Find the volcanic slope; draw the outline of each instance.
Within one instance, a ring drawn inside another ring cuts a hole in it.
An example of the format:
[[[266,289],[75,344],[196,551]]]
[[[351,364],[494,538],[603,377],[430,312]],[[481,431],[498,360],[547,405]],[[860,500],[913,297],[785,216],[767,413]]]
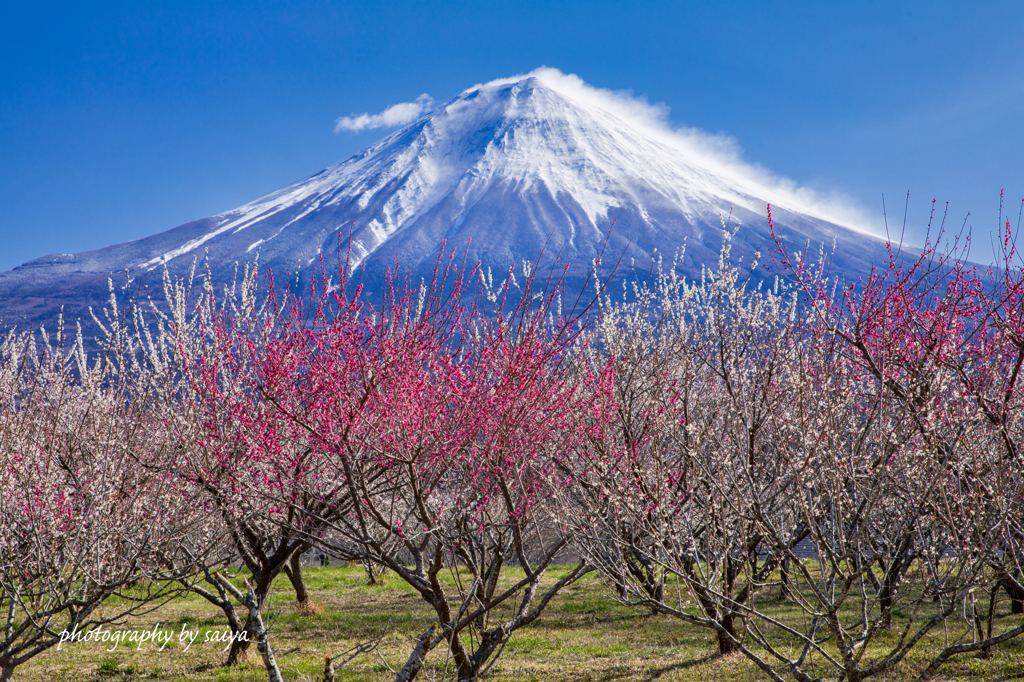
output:
[[[628,276],[631,262],[643,271],[657,251],[669,260],[685,242],[684,270],[697,277],[702,266],[715,263],[722,243],[722,216],[739,226],[732,252],[744,260],[770,244],[765,207],[771,203],[777,232],[793,245],[835,246],[835,270],[855,274],[886,258],[884,242],[816,205],[805,192],[775,181],[721,149],[719,139],[695,132],[668,128],[659,109],[624,94],[592,88],[574,76],[543,68],[526,75],[475,86],[359,153],[308,178],[235,209],[135,241],[83,253],[48,255],[0,274],[0,317],[6,323],[24,324],[51,320],[62,305],[68,318],[87,317],[87,306],[102,306],[109,298],[107,279],[112,273],[121,293],[127,276],[140,295],[159,287],[164,266],[175,276],[188,272],[196,258],[207,259],[215,285],[233,280],[237,265],[259,257],[261,267],[302,279],[315,269],[321,252],[330,265],[340,249],[371,288],[397,260],[419,277],[429,273],[443,239],[449,247],[468,248],[471,262],[479,261],[499,276],[516,260],[549,262],[556,257],[571,265],[571,281],[582,281],[600,254],[606,271],[617,261],[619,276]]]

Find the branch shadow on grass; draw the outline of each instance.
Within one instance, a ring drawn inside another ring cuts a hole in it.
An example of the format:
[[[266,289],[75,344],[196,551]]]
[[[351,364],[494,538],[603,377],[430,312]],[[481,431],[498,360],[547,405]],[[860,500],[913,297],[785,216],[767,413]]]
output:
[[[716,652],[704,656],[699,658],[680,662],[658,668],[648,670],[646,676],[642,678],[643,682],[651,682],[670,672],[688,669],[706,663],[721,659],[723,656]]]

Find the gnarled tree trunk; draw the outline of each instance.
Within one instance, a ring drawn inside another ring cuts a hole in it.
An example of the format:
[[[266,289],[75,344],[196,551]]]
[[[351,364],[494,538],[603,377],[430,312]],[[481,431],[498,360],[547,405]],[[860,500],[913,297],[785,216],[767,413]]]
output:
[[[291,555],[288,563],[283,569],[294,589],[299,612],[305,615],[314,615],[321,612],[321,608],[311,596],[304,582],[301,564],[301,559],[304,549],[300,547]]]

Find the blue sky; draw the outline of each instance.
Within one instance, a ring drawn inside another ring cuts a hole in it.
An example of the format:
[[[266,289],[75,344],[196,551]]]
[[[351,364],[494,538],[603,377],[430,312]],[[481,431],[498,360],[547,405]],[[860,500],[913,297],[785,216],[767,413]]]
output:
[[[910,190],[909,234],[919,241],[932,197],[950,202],[951,221],[959,228],[968,211],[982,259],[997,218],[1002,188],[1015,225],[1024,182],[1024,2],[528,2],[186,2],[142,3],[4,3],[0,17],[0,270],[52,252],[76,252],[138,238],[229,209],[316,172],[379,138],[387,131],[333,132],[337,117],[384,109],[427,92],[440,103],[474,84],[548,65],[577,75],[595,87],[627,90],[669,107],[672,122],[734,137],[747,159],[821,192],[843,194],[880,219],[885,194],[891,225],[902,225],[905,194]]]

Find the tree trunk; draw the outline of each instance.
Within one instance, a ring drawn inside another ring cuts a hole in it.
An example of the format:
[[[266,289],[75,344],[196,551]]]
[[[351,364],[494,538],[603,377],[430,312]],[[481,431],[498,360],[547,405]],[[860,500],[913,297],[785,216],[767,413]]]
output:
[[[481,641],[469,664],[463,669],[459,670],[459,682],[464,682],[478,679],[482,668],[486,665],[488,661],[505,641],[505,634],[501,627],[496,627],[481,633]]]
[[[231,600],[233,595],[229,595],[224,583],[218,577],[207,572],[206,577],[207,582],[217,590],[217,594],[212,593],[199,585],[195,584],[189,586],[191,590],[219,608],[224,612],[229,624],[232,637],[232,644],[226,665],[233,665],[239,661],[244,654],[248,643],[240,648],[239,632],[248,631],[249,622],[243,626],[240,622]]]
[[[893,595],[888,582],[886,580],[879,598],[879,602],[881,611],[881,623],[883,628],[890,629],[892,625]]]
[[[904,573],[912,561],[911,557],[897,557],[892,559],[887,568],[881,560],[878,561],[885,571],[881,581],[881,589],[879,593],[879,603],[881,611],[882,626],[887,629],[892,627],[893,611],[896,597],[896,593]]]
[[[732,613],[728,613],[721,618],[719,622],[724,631],[716,629],[718,639],[719,655],[725,655],[730,654],[738,650],[738,648],[733,640],[737,638]]]
[[[244,659],[248,651],[251,641],[255,638],[257,625],[253,618],[251,607],[243,629],[246,634],[246,640],[240,641],[236,639],[232,644],[226,665],[233,665]],[[261,608],[265,602],[273,581],[273,576],[268,571],[259,575],[252,588],[255,601]],[[234,596],[244,602],[243,596],[235,588]]]
[[[261,603],[257,601],[254,592],[250,589],[245,599],[245,604],[249,610],[249,616],[248,620],[254,626],[248,631],[254,633],[257,649],[261,655],[268,675],[268,682],[284,682],[274,654],[269,642],[267,630],[263,622],[260,611]]]
[[[289,566],[286,572],[296,594],[296,600],[300,605],[305,604],[310,600],[309,594],[304,582],[302,574],[301,559],[301,552],[297,550],[289,559]]]
[[[235,638],[231,645],[226,663],[228,667],[236,664],[245,659],[250,643],[249,636],[253,631],[254,624],[252,622],[251,617],[247,617],[246,621],[242,629],[246,634],[245,638]]]
[[[13,679],[13,677],[15,666],[13,662],[8,659],[4,660],[0,660],[0,682],[7,682]]]
[[[912,549],[913,541],[909,538],[904,538],[899,545],[894,555],[887,566],[880,557],[878,561],[884,572],[881,582],[881,589],[879,593],[879,603],[881,610],[881,619],[883,627],[887,629],[892,627],[893,612],[899,587],[903,577],[909,569],[914,560]]]
[[[321,608],[311,597],[304,583],[301,564],[301,559],[302,551],[298,549],[289,557],[289,563],[285,566],[284,571],[288,578],[295,592],[299,612],[304,615],[314,615],[321,612]]]
[[[789,559],[790,558],[786,557],[782,559],[780,566],[780,586],[778,598],[780,601],[789,599],[790,580]]]
[[[980,617],[976,614],[977,625],[979,632],[979,638],[988,640],[992,639],[994,626],[995,610],[1000,585],[997,582],[990,591],[987,618],[987,629],[983,632]],[[985,659],[991,658],[992,652],[992,647],[986,646],[979,651],[978,658]]]

